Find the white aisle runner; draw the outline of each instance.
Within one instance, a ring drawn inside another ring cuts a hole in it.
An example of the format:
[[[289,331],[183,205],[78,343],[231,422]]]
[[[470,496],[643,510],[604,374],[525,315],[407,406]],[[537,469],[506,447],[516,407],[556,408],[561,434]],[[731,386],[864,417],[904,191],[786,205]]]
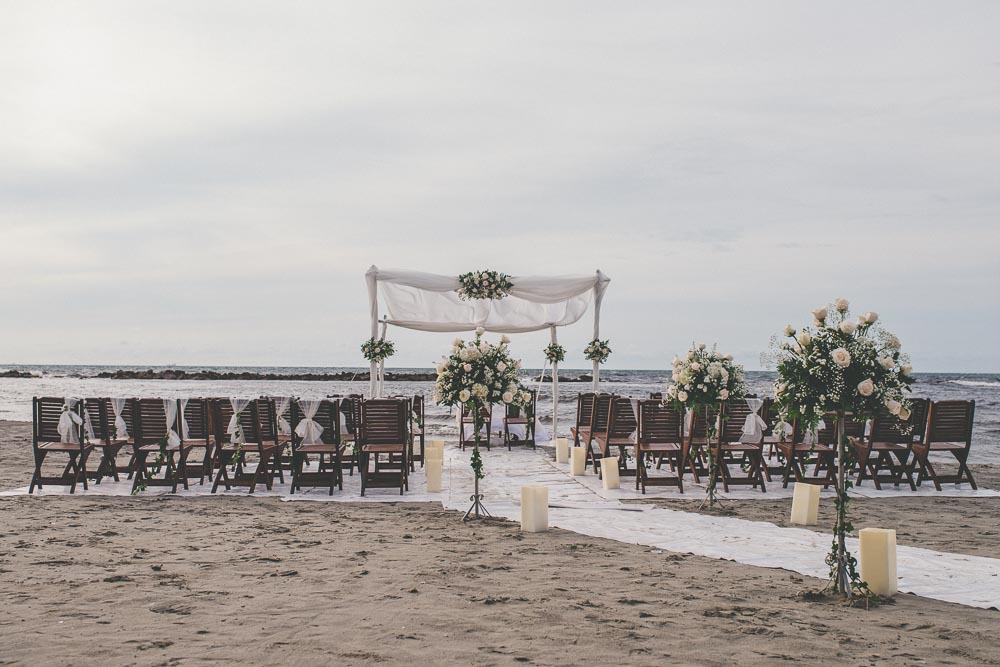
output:
[[[621,503],[619,498],[642,497],[631,490],[632,479],[623,477],[621,491],[603,492],[595,475],[571,477],[566,466],[553,463],[542,450],[516,449],[512,452],[497,447],[483,454],[486,477],[480,484],[487,508],[493,515],[519,521],[520,486],[527,484],[543,484],[549,487],[550,525],[581,534],[671,551],[729,560],[749,565],[785,569],[816,578],[828,577],[824,559],[830,544],[830,535],[809,530],[779,527],[770,523]],[[1000,608],[1000,559],[970,556],[899,545],[897,552],[900,591],[940,600],[984,608]],[[389,489],[373,489],[362,499],[358,474],[345,477],[344,490],[329,496],[326,489],[311,489],[291,495],[286,483],[269,492],[260,487],[255,495],[293,501],[374,502],[440,502],[445,508],[465,512],[472,492],[472,474],[469,465],[470,452],[447,446],[442,493],[428,493],[421,470],[411,476],[409,492],[402,496]],[[129,495],[130,482],[104,482],[79,495]],[[209,495],[210,483],[179,492],[180,496]],[[47,487],[41,496],[66,495],[65,487]],[[960,494],[995,498],[996,491],[984,490]],[[169,490],[155,487],[143,492],[143,496],[163,495]],[[698,498],[704,490],[692,485],[684,497]],[[27,494],[27,487],[3,492],[0,496]],[[219,495],[246,495],[246,489],[236,489]],[[857,540],[849,540],[849,547],[857,554]],[[895,491],[886,491],[885,496],[904,495]],[[781,497],[769,491],[765,496]]]

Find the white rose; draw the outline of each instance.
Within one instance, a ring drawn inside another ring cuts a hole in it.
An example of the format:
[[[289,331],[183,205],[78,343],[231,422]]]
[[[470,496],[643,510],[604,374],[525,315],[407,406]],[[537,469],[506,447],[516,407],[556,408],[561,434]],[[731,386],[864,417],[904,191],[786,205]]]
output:
[[[831,359],[841,368],[846,368],[850,366],[851,360],[850,353],[844,348],[838,348],[831,351]]]
[[[701,368],[701,364],[698,362],[692,362],[690,366],[693,371],[699,371]]]
[[[902,407],[899,402],[891,399],[885,401],[885,406],[891,414],[895,415],[899,415]]]
[[[812,311],[815,321],[821,324],[826,319],[828,312],[825,307],[820,307],[822,308],[817,308]]]
[[[843,333],[850,335],[854,333],[856,329],[856,326],[854,322],[844,321],[839,324],[839,330]]]
[[[700,343],[699,345],[698,343],[698,350],[705,350],[706,346],[704,343]]]
[[[672,361],[672,365],[676,367],[677,366],[681,363],[681,360],[676,356],[675,356]]]
[[[889,357],[880,357],[878,360],[879,364],[885,369],[890,369],[894,367],[895,363],[893,359]]]
[[[501,344],[508,344],[512,341],[511,340],[507,335],[502,335],[500,339]]]
[[[672,374],[671,378],[673,382],[677,382],[678,381],[680,377],[680,373],[676,371],[675,370]]]
[[[842,313],[845,312],[849,309],[849,301],[844,298],[838,298],[834,300],[834,305],[837,310]]]
[[[499,361],[497,365],[497,369],[499,372],[503,372],[506,370],[507,366],[503,361]]]
[[[857,385],[858,392],[864,397],[871,396],[875,389],[874,382],[870,379],[866,379]]]
[[[447,367],[447,364],[444,360],[437,365],[437,369],[436,369],[438,374],[444,373]]]
[[[912,371],[912,366],[908,364],[906,364],[901,367],[901,373],[905,376],[910,376],[910,375]]]
[[[729,396],[729,391],[725,389],[723,389],[720,393],[720,398],[723,400],[727,400]]]
[[[787,324],[784,329],[784,332],[785,336],[790,337],[794,335],[796,330],[795,329],[791,324]]]
[[[527,391],[523,391],[521,394],[522,401],[526,403],[530,403],[531,399],[531,394]]]
[[[471,399],[471,395],[468,389],[462,389],[459,394],[459,399],[462,403],[466,403]]]
[[[472,371],[472,365],[468,363],[464,363],[463,366],[464,371],[468,373]]]
[[[812,340],[810,336],[807,332],[803,331],[798,334],[797,339],[798,343],[802,346],[808,346]]]
[[[888,338],[887,343],[892,349],[899,350],[901,347],[901,343],[898,337],[894,335],[890,335]]]
[[[677,399],[681,402],[686,402],[688,398],[688,396],[687,392],[683,391],[679,391],[678,393],[677,391]]]
[[[482,327],[478,327],[474,332],[478,335],[476,336],[481,336],[485,333],[485,329]]]
[[[873,324],[877,321],[879,317],[878,313],[871,311],[867,311],[863,316],[867,324]]]
[[[813,324],[814,328],[820,329],[824,326],[824,322],[819,320],[814,319]]]
[[[910,411],[904,407],[900,409],[898,415],[899,419],[905,421],[909,419],[911,415]]]
[[[733,356],[730,354],[726,354],[724,357],[724,359],[728,361],[732,361],[733,360]]]
[[[508,391],[509,392],[504,392],[502,396],[502,399],[504,403],[508,404],[512,402],[514,397],[512,393]]]
[[[452,341],[452,346],[458,348],[456,347],[460,347],[463,345],[463,341],[461,338],[457,338]]]

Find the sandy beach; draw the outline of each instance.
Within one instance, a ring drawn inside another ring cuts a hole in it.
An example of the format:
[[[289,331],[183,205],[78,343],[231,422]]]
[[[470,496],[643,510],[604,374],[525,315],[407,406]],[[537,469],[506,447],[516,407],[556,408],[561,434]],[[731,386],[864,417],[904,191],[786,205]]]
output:
[[[792,659],[818,664],[1000,664],[997,613],[900,594],[893,605],[864,611],[802,596],[824,582],[785,571],[759,568],[588,537],[560,530],[528,535],[506,520],[463,525],[458,514],[427,503],[284,503],[272,498],[0,498],[0,664],[114,664],[175,665],[200,663],[285,664],[515,664],[568,665],[594,661],[633,664],[771,664]],[[898,524],[900,543],[996,557],[1000,551],[990,499],[899,498],[881,513]],[[30,477],[30,425],[0,421],[0,487],[24,485]],[[783,522],[788,501],[743,501],[728,508],[745,518]],[[855,504],[858,526],[876,511],[873,500]],[[990,485],[1000,476],[996,468],[978,467],[981,484]]]

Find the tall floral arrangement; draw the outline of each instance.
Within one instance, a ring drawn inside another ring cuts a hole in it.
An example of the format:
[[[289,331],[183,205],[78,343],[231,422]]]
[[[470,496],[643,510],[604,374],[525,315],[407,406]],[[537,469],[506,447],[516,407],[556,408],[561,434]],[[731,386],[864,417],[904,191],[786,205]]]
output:
[[[856,571],[856,561],[846,548],[846,534],[852,530],[848,515],[848,490],[852,485],[844,473],[853,463],[853,448],[847,447],[844,426],[845,415],[850,414],[856,420],[870,419],[883,410],[905,421],[910,418],[910,403],[905,396],[910,391],[912,370],[907,355],[901,353],[900,338],[880,326],[877,312],[869,311],[855,318],[851,317],[848,299],[838,298],[830,306],[813,309],[813,324],[797,330],[791,324],[785,327],[783,340],[774,339],[778,376],[774,387],[780,418],[788,423],[797,420],[801,431],[814,430],[825,416],[831,413],[836,420],[838,455],[837,495],[833,545],[827,561],[831,568],[831,587],[848,596],[857,593],[868,595],[868,589]]]
[[[693,420],[704,416],[707,423],[707,430],[709,466],[709,479],[707,487],[707,500],[712,508],[717,501],[716,482],[719,457],[712,444],[717,436],[716,418],[718,417],[720,404],[726,400],[742,398],[747,392],[744,368],[733,361],[732,355],[719,353],[715,345],[710,349],[703,343],[692,346],[684,357],[674,357],[672,364],[672,382],[665,393],[664,402],[678,409],[691,411]]]
[[[521,361],[512,358],[509,348],[510,338],[502,336],[498,344],[492,344],[484,339],[484,329],[478,328],[473,340],[466,341],[459,338],[454,340],[450,352],[438,363],[434,398],[437,404],[467,408],[474,417],[474,447],[471,464],[474,472],[476,489],[472,504],[478,518],[482,505],[478,488],[479,480],[483,478],[482,462],[479,452],[480,434],[483,424],[481,409],[494,404],[509,404],[523,406],[530,400],[530,394],[525,390],[518,377]]]

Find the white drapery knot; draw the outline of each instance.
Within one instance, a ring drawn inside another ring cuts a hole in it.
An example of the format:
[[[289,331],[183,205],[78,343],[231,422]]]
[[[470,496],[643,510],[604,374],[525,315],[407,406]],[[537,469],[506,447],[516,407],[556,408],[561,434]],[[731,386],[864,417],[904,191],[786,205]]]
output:
[[[747,415],[742,431],[742,435],[741,442],[755,444],[761,441],[763,437],[763,433],[767,426],[766,422],[760,417],[759,412],[763,405],[763,399],[757,398],[747,398],[746,401],[751,413]]]
[[[80,441],[78,427],[83,424],[83,418],[73,410],[79,399],[73,398],[67,398],[64,402],[63,411],[58,422],[57,429],[63,442],[78,444]]]
[[[295,432],[301,439],[301,444],[317,444],[321,443],[321,436],[325,428],[313,419],[314,418],[323,400],[312,400],[300,399],[296,402],[303,411],[303,418],[296,427]]]
[[[180,443],[180,437],[176,430],[177,422],[177,411],[178,405],[176,399],[162,399],[166,420],[168,445],[171,447],[177,447]]]
[[[284,413],[288,410],[291,404],[291,397],[278,397],[275,399],[277,402],[277,425],[279,434],[284,435],[291,435],[292,431],[290,424],[284,417]]]
[[[127,429],[127,424],[123,416],[124,407],[127,399],[123,398],[112,398],[110,399],[115,418],[115,438],[119,440],[128,440],[130,436]]]
[[[181,433],[184,440],[190,440],[190,435],[189,424],[186,418],[186,408],[190,399],[182,398],[180,401],[179,419],[181,424]]]
[[[245,443],[245,437],[240,422],[240,413],[249,406],[251,399],[237,398],[229,398],[233,413],[226,430],[227,434],[231,436],[231,443]]]

